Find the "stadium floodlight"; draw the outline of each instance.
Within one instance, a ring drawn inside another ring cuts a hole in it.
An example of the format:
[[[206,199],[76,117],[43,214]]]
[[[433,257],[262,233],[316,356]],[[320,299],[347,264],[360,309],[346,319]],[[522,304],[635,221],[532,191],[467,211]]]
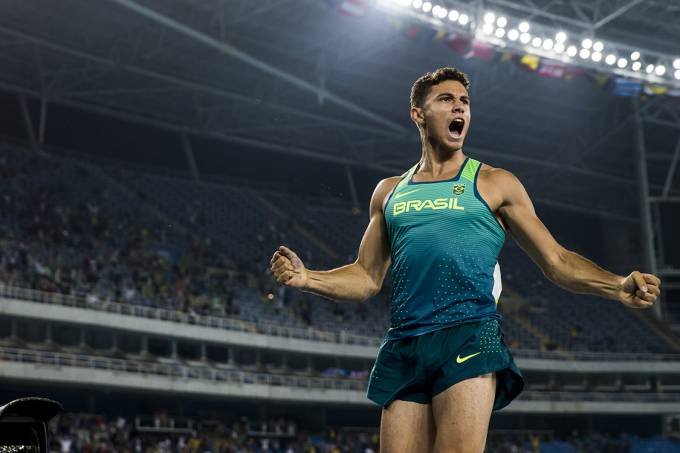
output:
[[[512,30],[509,30],[507,35],[509,40],[513,41],[516,41],[519,37],[519,31],[515,29],[510,29]]]
[[[548,38],[543,41],[543,45],[542,45],[545,50],[552,50],[554,44],[552,40]]]
[[[604,47],[603,43],[600,41],[598,41],[593,44],[593,50],[596,52],[602,52],[602,51]]]
[[[422,10],[427,13],[428,12],[432,9],[432,3],[430,2],[424,2],[422,6]]]
[[[605,59],[605,63],[609,65],[613,65],[615,64],[617,59],[615,55],[613,54],[608,54]]]
[[[492,24],[490,23],[485,23],[482,27],[482,32],[488,35],[492,34],[494,30],[494,28]]]
[[[503,28],[497,28],[495,32],[495,36],[499,38],[503,38],[505,35],[505,29]]]
[[[502,16],[496,20],[496,25],[501,28],[502,28],[506,27],[507,23],[507,18]]]
[[[466,14],[464,13],[460,15],[458,19],[459,24],[464,26],[465,25],[469,23],[469,16]]]
[[[577,55],[578,51],[576,47],[574,46],[569,46],[566,51],[568,56],[571,57],[573,57]]]
[[[655,74],[659,76],[663,76],[666,72],[666,67],[663,65],[657,65],[654,70]]]
[[[442,19],[446,17],[448,13],[448,12],[445,7],[440,7],[439,11],[437,15],[440,19]]]
[[[680,69],[680,58],[673,60],[673,67],[676,69]]]
[[[567,40],[567,36],[565,32],[561,31],[555,35],[555,41],[558,43],[563,43]]]
[[[413,0],[412,5],[414,8],[419,9],[422,7],[423,3],[423,1],[421,0]]]
[[[642,67],[642,63],[639,61],[635,61],[634,63],[633,61],[632,67],[631,65],[632,70],[636,71],[640,71],[641,67]]]
[[[492,12],[486,12],[484,15],[483,19],[484,23],[489,24],[493,24],[494,22],[496,17],[494,13]]]
[[[679,69],[675,71],[674,75],[675,79],[680,80],[680,69]]]
[[[448,17],[450,21],[454,22],[458,20],[459,16],[459,12],[456,10],[452,10],[448,13]]]
[[[434,5],[431,11],[434,16],[437,17],[439,16],[439,9],[442,8],[438,5]]]
[[[639,60],[640,56],[640,52],[636,51],[635,51],[631,53],[630,58],[632,61],[636,61]]]
[[[592,61],[597,62],[601,61],[602,57],[602,54],[599,52],[593,52],[591,56]]]
[[[617,66],[622,69],[626,67],[628,63],[628,61],[624,58],[619,58],[617,62]]]
[[[524,21],[520,23],[518,27],[519,31],[523,33],[527,33],[529,31],[530,27],[529,23],[525,21]]]
[[[645,69],[646,73],[651,74],[653,72],[655,67],[654,64],[648,64]]]
[[[590,57],[590,50],[586,49],[587,48],[583,48],[579,51],[579,55],[582,59],[586,59]]]
[[[531,42],[531,45],[535,47],[541,47],[542,41],[543,40],[539,37],[534,37]]]
[[[592,47],[593,43],[591,39],[587,38],[582,41],[582,48],[586,49],[590,49]]]
[[[565,50],[565,45],[561,42],[557,42],[556,44],[555,42],[554,51],[557,53],[563,53]]]
[[[531,40],[531,35],[528,33],[522,33],[520,36],[520,42],[524,44],[528,44]]]

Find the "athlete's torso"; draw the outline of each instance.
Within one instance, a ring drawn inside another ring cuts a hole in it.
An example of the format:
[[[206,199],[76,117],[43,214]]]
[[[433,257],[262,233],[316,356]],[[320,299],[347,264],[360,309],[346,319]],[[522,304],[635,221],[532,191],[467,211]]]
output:
[[[391,326],[387,334],[387,340],[418,335],[460,323],[471,322],[488,317],[498,317],[494,284],[498,287],[500,277],[497,266],[497,260],[506,235],[495,216],[477,190],[477,180],[482,163],[467,157],[458,174],[453,179],[429,182],[413,182],[412,177],[417,170],[417,165],[411,168],[397,184],[384,207],[392,260],[391,271],[392,279]]]

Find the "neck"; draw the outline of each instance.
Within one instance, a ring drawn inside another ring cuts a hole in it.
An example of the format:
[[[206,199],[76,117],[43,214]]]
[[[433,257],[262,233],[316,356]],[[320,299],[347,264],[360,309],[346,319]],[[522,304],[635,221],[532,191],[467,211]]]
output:
[[[418,168],[418,172],[422,172],[431,173],[434,177],[448,172],[452,168],[460,167],[463,163],[466,157],[462,148],[455,149],[445,148],[438,144],[432,143],[423,136],[422,143],[422,153]]]

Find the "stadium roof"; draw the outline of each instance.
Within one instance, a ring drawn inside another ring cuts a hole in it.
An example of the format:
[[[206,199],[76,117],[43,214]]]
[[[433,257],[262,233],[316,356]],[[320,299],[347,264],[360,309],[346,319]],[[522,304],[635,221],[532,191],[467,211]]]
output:
[[[289,0],[110,0],[103,1],[67,0],[46,3],[34,0],[5,0],[0,7],[0,89],[145,124],[296,155],[399,174],[419,158],[419,138],[408,116],[408,93],[415,78],[439,66],[456,66],[471,74],[473,123],[466,151],[477,158],[517,173],[536,200],[570,209],[601,212],[621,220],[635,220],[637,192],[636,120],[639,116],[647,152],[652,193],[662,193],[678,136],[680,105],[677,98],[659,96],[644,100],[614,96],[586,77],[567,80],[544,79],[508,61],[465,58],[441,43],[411,38],[371,2],[349,1],[369,6],[360,17],[340,13],[343,1]],[[440,2],[449,6],[462,5],[480,12],[490,7],[499,12],[572,31],[585,30],[607,39],[660,52],[680,52],[680,9],[669,2],[635,0],[613,1],[490,0],[485,2]],[[671,187],[666,193],[678,195]]]

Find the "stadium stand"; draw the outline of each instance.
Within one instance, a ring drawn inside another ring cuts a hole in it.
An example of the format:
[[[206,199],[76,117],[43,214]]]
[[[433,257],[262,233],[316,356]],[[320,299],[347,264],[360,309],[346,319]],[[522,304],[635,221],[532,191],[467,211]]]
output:
[[[369,304],[343,304],[277,286],[266,271],[271,253],[282,242],[297,248],[310,266],[353,256],[367,219],[352,214],[348,207],[326,207],[286,194],[214,183],[203,183],[116,166],[113,170],[69,158],[58,159],[6,144],[2,148],[1,172],[9,185],[2,198],[3,219],[0,228],[0,282],[9,287],[21,287],[85,298],[89,302],[133,304],[271,325],[380,337],[388,327],[388,287]],[[506,341],[515,349],[644,353],[663,353],[675,350],[622,306],[568,294],[546,281],[535,266],[518,266],[520,250],[510,243],[504,249],[501,259],[506,289],[500,305],[504,312]],[[268,205],[301,213],[299,224],[292,225],[273,215]]]

